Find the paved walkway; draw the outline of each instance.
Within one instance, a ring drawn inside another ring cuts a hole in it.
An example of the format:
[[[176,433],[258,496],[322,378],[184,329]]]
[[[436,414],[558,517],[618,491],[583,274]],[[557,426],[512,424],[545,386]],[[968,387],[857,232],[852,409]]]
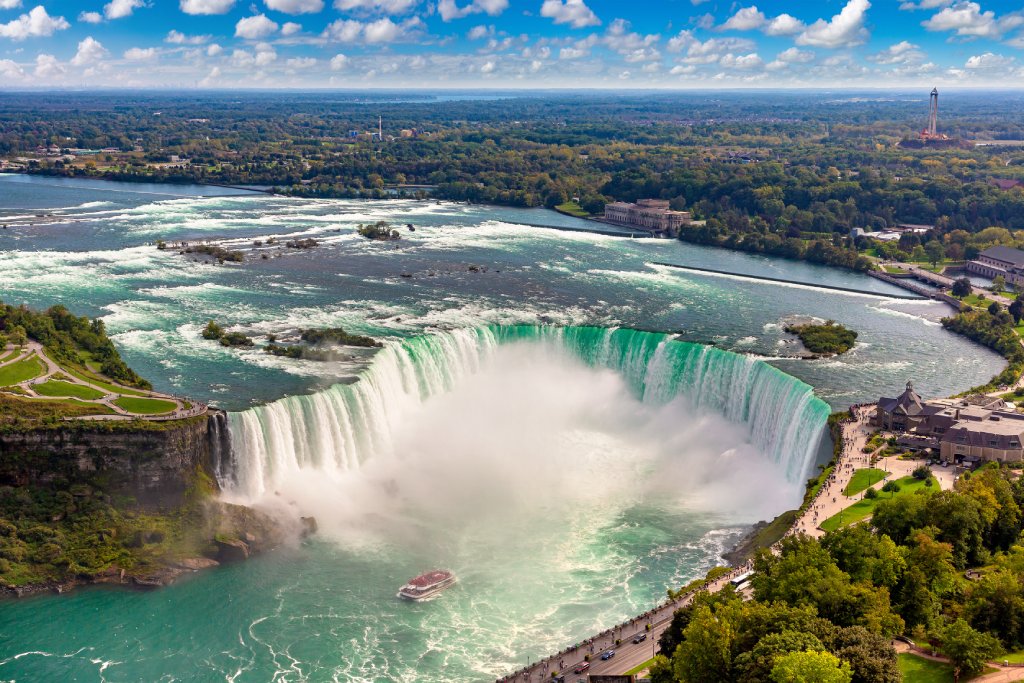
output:
[[[195,402],[188,406],[183,399],[159,392],[125,388],[125,394],[114,393],[103,387],[75,376],[65,371],[46,354],[42,345],[34,341],[28,341],[19,354],[7,361],[0,363],[2,367],[31,358],[37,358],[46,367],[43,374],[15,385],[23,392],[18,397],[31,400],[52,400],[59,397],[41,395],[34,390],[34,386],[56,379],[68,383],[86,387],[103,394],[99,399],[74,399],[81,402],[101,405],[111,410],[114,414],[102,414],[75,418],[73,419],[97,421],[143,419],[161,421],[184,419],[205,413],[207,408],[206,404]],[[114,403],[120,398],[133,396],[141,393],[140,398],[164,400],[174,403],[174,410],[166,413],[151,415],[131,412]],[[2,350],[6,353],[14,350],[13,345],[9,345]],[[109,379],[107,383],[116,388],[121,386]]]
[[[1024,667],[1005,666],[995,662],[990,662],[989,666],[998,670],[992,673],[969,679],[970,683],[1001,683],[1024,680]],[[892,644],[897,653],[907,653],[927,660],[949,664],[949,659],[945,657],[932,655],[912,648],[909,644],[900,640],[894,640]]]

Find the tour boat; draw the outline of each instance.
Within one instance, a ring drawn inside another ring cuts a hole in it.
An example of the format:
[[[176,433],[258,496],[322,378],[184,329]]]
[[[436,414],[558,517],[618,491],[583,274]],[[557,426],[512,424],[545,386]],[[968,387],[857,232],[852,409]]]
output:
[[[447,570],[432,570],[412,579],[398,591],[397,597],[420,602],[434,597],[455,583],[456,579],[455,575]]]

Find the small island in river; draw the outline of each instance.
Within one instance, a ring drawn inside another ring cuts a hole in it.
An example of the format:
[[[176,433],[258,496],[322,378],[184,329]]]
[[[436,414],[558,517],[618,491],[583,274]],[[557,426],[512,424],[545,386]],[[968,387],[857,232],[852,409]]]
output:
[[[850,350],[854,346],[858,333],[828,319],[824,324],[790,324],[785,327],[786,332],[797,336],[809,352],[817,355],[828,356],[841,354]]]

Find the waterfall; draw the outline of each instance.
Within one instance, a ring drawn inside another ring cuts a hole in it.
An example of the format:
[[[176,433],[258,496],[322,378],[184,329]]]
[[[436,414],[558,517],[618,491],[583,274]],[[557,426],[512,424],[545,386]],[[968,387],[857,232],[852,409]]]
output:
[[[812,468],[830,410],[827,404],[813,395],[812,387],[756,358],[673,339],[670,335],[633,330],[580,327],[490,326],[415,337],[387,345],[353,384],[339,384],[314,394],[288,397],[260,407],[229,414],[231,469],[220,473],[222,488],[255,498],[270,489],[287,473],[302,468],[320,468],[326,471],[354,470],[374,454],[388,452],[395,426],[427,399],[452,388],[459,379],[476,372],[501,344],[516,342],[550,344],[569,352],[591,366],[619,371],[637,397],[644,402],[660,406],[682,395],[698,410],[718,413],[748,429],[751,443],[782,468],[788,481],[799,482]]]

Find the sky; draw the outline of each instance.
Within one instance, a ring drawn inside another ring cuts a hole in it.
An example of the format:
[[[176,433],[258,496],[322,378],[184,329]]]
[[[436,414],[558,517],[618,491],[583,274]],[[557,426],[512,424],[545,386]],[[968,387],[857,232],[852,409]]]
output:
[[[1024,87],[1024,2],[1017,0],[763,0],[755,3],[718,0],[103,0],[0,0],[0,87],[7,88],[512,88],[619,88],[944,87]]]

